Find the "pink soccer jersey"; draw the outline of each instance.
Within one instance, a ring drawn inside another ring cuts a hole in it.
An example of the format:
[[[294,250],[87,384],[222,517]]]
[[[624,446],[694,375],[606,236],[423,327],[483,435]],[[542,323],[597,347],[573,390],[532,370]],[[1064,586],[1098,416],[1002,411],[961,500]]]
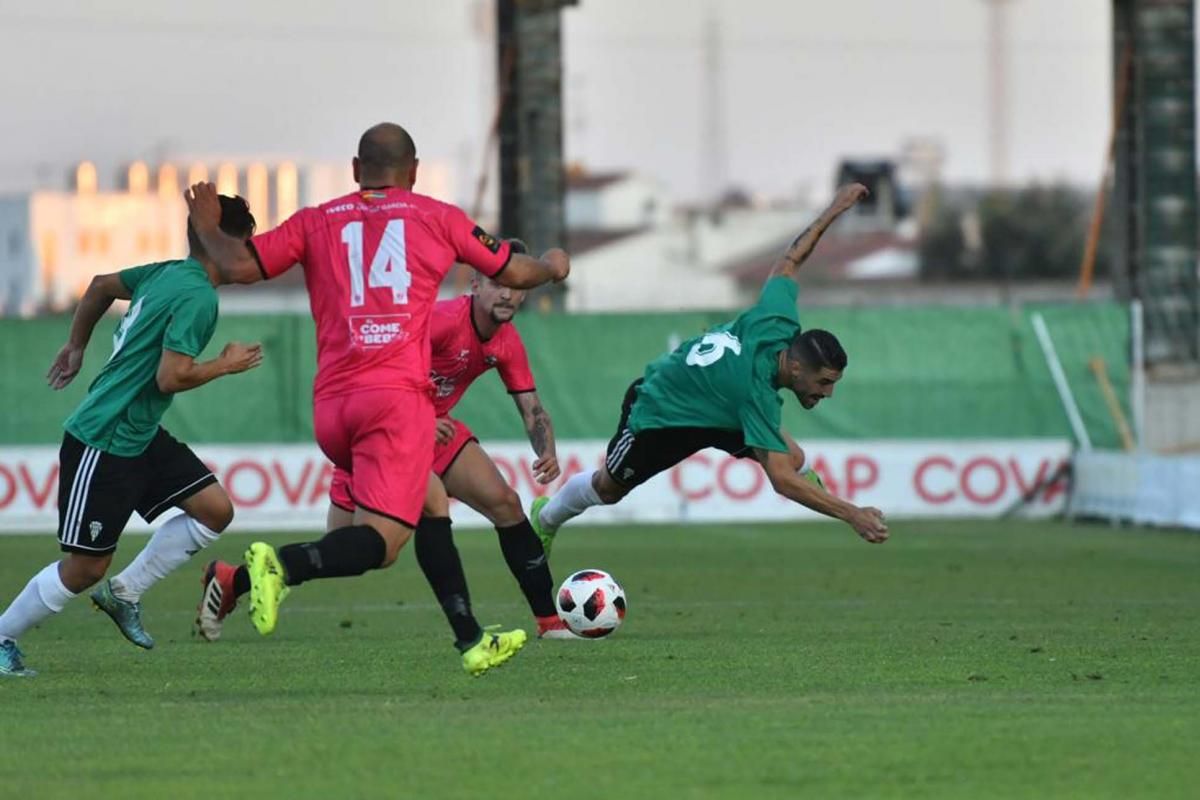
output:
[[[481,339],[473,321],[472,312],[473,297],[469,295],[439,302],[435,306],[431,325],[432,367],[431,377],[436,388],[434,403],[438,418],[446,416],[476,378],[493,367],[497,368],[508,391],[513,394],[535,390],[535,386],[522,340],[516,328],[510,323],[501,325],[495,334],[486,342]]]
[[[316,207],[304,208],[279,226],[250,240],[265,278],[278,276],[296,264],[302,265],[317,335],[317,372],[314,387],[314,399],[370,388],[428,389],[430,385],[429,322],[440,283],[453,264],[461,260],[488,276],[496,276],[508,263],[511,247],[477,227],[460,208],[400,188],[358,191]]]

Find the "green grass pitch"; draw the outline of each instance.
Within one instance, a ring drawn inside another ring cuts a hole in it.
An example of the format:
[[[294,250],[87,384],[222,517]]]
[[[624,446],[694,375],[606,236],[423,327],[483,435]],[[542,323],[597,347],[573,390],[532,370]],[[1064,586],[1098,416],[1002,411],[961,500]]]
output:
[[[21,642],[37,679],[0,681],[0,797],[7,798],[562,798],[786,798],[1197,797],[1196,741],[1200,739],[1200,538],[1194,534],[1012,521],[897,523],[889,544],[868,547],[844,527],[825,524],[567,529],[553,554],[557,578],[584,566],[609,570],[625,585],[631,609],[623,630],[600,642],[532,642],[511,663],[476,680],[462,673],[442,618],[408,551],[392,570],[294,589],[273,638],[258,637],[240,608],[214,646],[190,638],[200,561],[171,577],[145,597],[147,626],[159,641],[154,652],[138,651],[81,599]],[[531,622],[490,532],[458,532],[480,620],[528,627]],[[5,603],[57,552],[52,537],[0,537],[0,601]],[[234,559],[251,539],[233,534],[212,548],[219,557]],[[129,537],[117,558],[125,564],[145,539]]]

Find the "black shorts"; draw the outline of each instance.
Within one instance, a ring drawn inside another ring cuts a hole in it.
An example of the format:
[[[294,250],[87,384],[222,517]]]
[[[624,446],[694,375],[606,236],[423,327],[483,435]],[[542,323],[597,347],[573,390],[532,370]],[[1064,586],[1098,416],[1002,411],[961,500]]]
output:
[[[60,451],[58,498],[59,516],[58,537],[62,551],[101,554],[112,553],[129,518],[135,510],[147,522],[216,481],[216,477],[191,450],[160,427],[152,442],[142,454],[132,457],[123,457],[100,451],[65,433]]]
[[[627,427],[630,414],[637,397],[637,388],[642,382],[641,378],[631,384],[625,395],[617,431],[608,444],[606,463],[607,471],[616,483],[628,489],[636,487],[655,475],[676,465],[700,450],[708,448],[720,449],[738,458],[749,457],[753,452],[746,446],[743,431],[697,427],[646,429],[635,433]]]

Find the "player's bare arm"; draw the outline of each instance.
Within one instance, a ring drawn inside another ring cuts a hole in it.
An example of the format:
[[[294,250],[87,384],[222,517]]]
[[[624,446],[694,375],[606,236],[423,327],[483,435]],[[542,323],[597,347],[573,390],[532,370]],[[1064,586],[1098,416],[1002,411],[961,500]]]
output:
[[[809,225],[789,246],[773,266],[771,276],[782,275],[794,278],[800,267],[811,254],[823,234],[836,219],[868,195],[868,189],[860,183],[853,183],[840,188],[831,203],[814,222]]]
[[[194,185],[183,193],[189,209],[189,221],[204,246],[206,252],[215,263],[224,283],[250,284],[262,280],[264,276],[257,260],[243,241],[220,230],[221,210],[218,194],[214,185],[205,181]]]
[[[524,253],[513,253],[507,265],[494,279],[498,284],[515,289],[530,289],[551,282],[558,283],[566,279],[570,271],[570,262],[568,254],[560,248],[552,248],[544,253],[540,259]]]
[[[798,472],[806,465],[806,453],[788,432],[780,428],[780,434],[788,449],[788,455],[791,461],[793,469]]]
[[[536,391],[514,394],[514,400],[520,413],[531,445],[537,457],[532,466],[535,479],[541,484],[548,484],[559,477],[560,469],[557,459],[555,438],[551,418],[542,405]]]
[[[221,376],[239,373],[258,367],[262,361],[262,347],[260,343],[249,344],[230,342],[223,349],[220,355],[213,359],[198,363],[193,357],[167,349],[163,349],[156,376],[157,387],[164,393],[178,393],[199,387]]]
[[[857,507],[819,488],[800,477],[793,468],[791,454],[754,448],[754,455],[764,468],[773,488],[778,494],[826,516],[846,522],[864,539],[872,544],[887,541],[888,529],[880,509],[869,507]]]
[[[81,367],[84,353],[95,326],[116,299],[130,299],[131,294],[116,272],[94,276],[76,309],[67,341],[57,354],[47,374],[47,380],[52,389],[59,390],[68,385],[78,373]]]

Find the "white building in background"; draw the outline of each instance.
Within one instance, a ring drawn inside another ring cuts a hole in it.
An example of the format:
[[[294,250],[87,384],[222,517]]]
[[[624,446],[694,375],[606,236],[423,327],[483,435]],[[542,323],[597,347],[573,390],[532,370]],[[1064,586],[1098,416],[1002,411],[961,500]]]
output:
[[[244,195],[262,231],[274,226],[303,206],[320,203],[355,189],[349,163],[297,163],[227,159],[148,165],[139,161],[129,165],[115,190],[100,190],[95,166],[85,161],[76,168],[71,191],[34,191],[0,196],[0,316],[27,316],[46,309],[63,310],[76,301],[94,275],[144,263],[183,257],[187,252],[185,186],[203,180],[214,180],[220,193]],[[452,198],[451,172],[447,164],[422,160],[417,190],[436,197]]]
[[[0,316],[28,316],[45,309],[65,309],[81,295],[94,275],[133,265],[176,257],[187,252],[185,221],[187,211],[182,197],[163,198],[153,194],[37,192],[0,198],[0,232],[5,246],[0,250]]]
[[[568,174],[565,202],[566,225],[568,229],[601,229],[605,230],[646,228],[664,225],[670,219],[670,206],[662,187],[650,179],[630,173]]]
[[[803,203],[765,206],[731,192],[726,204],[718,209],[669,211],[669,203],[653,182],[630,174],[568,175],[566,202],[569,251],[573,259],[566,300],[567,310],[581,312],[734,309],[752,304],[774,261],[794,237],[810,223],[818,210]],[[870,162],[888,180],[879,200],[845,219],[828,234],[806,268],[806,292],[826,283],[838,289],[886,281],[912,281],[917,274],[916,225],[900,221],[894,205],[895,187],[891,172]]]
[[[808,211],[796,209],[729,209],[718,214],[682,213],[662,225],[617,236],[611,241],[573,256],[566,303],[569,311],[604,311],[714,309],[741,307],[747,302],[737,277],[729,267],[796,233],[803,225]],[[578,234],[573,231],[568,234],[569,242]]]
[[[649,179],[627,173],[569,174],[565,202],[569,250],[572,254],[572,270],[566,297],[567,310],[582,312],[735,308],[745,301],[737,276],[727,269],[799,230],[807,222],[808,210],[744,207],[728,208],[715,212],[673,211],[663,190]]]

